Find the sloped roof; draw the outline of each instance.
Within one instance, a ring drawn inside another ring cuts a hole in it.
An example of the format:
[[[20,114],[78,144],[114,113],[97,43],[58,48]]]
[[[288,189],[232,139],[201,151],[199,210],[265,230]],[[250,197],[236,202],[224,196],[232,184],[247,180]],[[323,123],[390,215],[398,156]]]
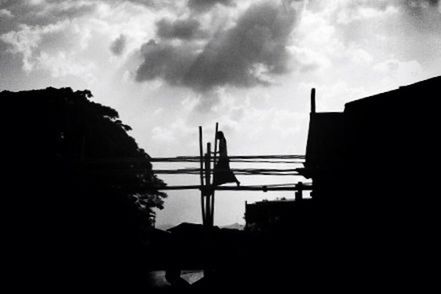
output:
[[[441,76],[436,77],[405,86],[402,86],[397,89],[390,91],[381,93],[353,101],[349,102],[345,104],[345,113],[353,111],[369,111],[373,110],[382,111],[386,110],[391,111],[398,111],[403,108],[426,107],[428,103],[435,103],[439,96],[439,90],[441,86]]]

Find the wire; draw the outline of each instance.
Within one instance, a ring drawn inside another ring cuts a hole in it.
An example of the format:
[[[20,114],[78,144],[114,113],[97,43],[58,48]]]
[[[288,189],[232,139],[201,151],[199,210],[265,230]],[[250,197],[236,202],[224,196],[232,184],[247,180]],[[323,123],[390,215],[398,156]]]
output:
[[[306,156],[302,155],[257,155],[255,156],[230,156],[228,157],[230,161],[241,160],[249,160],[254,159],[257,163],[261,160],[270,159],[273,161],[280,160],[288,160],[299,159],[304,160]],[[149,161],[152,162],[199,162],[201,157],[195,156],[179,156],[177,157],[166,157],[150,158]]]
[[[253,169],[231,169],[231,171],[238,175],[299,175],[297,169]],[[153,170],[153,173],[158,174],[180,174],[195,175],[199,175],[200,170],[198,169],[187,168],[185,169]],[[215,173],[211,169],[211,174]],[[226,170],[218,170],[221,172]]]

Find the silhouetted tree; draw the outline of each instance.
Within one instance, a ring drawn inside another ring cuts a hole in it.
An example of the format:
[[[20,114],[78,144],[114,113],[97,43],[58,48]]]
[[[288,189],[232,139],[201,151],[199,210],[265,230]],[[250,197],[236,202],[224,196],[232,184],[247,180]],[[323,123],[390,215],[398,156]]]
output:
[[[122,123],[116,110],[91,101],[91,91],[74,91],[69,88],[56,89],[48,88],[44,90],[15,92],[3,91],[0,95],[3,112],[4,142],[6,149],[3,153],[11,168],[7,177],[11,191],[7,197],[12,219],[11,231],[19,244],[21,266],[20,270],[32,271],[40,283],[51,284],[55,282],[75,284],[79,285],[86,281],[102,286],[120,283],[127,285],[142,284],[143,272],[148,268],[149,256],[156,254],[148,251],[149,232],[154,221],[154,208],[162,208],[165,194],[156,190],[166,184],[153,174],[149,156],[127,133],[131,128]],[[42,271],[43,263],[49,272]]]

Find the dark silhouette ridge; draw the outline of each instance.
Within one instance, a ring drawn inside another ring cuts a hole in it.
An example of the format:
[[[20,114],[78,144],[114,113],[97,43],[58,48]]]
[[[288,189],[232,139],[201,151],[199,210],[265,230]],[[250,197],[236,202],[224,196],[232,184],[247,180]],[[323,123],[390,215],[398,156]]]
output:
[[[126,133],[131,128],[118,120],[118,114],[114,109],[90,101],[92,94],[88,91],[73,91],[69,88],[58,89],[48,88],[44,90],[16,92],[2,91],[0,95],[3,113],[2,118],[5,129],[2,144],[6,161],[6,188],[2,198],[7,212],[8,242],[11,242],[11,268],[15,268],[20,280],[18,286],[25,285],[35,290],[40,288],[64,290],[81,289],[99,290],[123,288],[127,290],[145,287],[145,275],[155,254],[149,244],[153,230],[154,218],[153,207],[161,208],[166,195],[156,189],[165,186],[153,173],[148,154],[137,146],[136,141]],[[136,159],[136,163],[123,161],[127,158]]]

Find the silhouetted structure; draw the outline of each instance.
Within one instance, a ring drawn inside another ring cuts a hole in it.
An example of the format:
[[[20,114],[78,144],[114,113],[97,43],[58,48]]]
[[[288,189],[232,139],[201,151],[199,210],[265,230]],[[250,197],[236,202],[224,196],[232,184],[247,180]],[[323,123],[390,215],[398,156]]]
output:
[[[248,231],[268,231],[278,229],[283,226],[292,224],[292,219],[296,214],[296,209],[299,203],[292,199],[279,199],[277,200],[264,200],[249,204],[245,202],[245,215],[246,225],[245,229]]]
[[[344,112],[338,113],[316,113],[313,92],[305,167],[302,173],[313,180],[313,199],[320,214],[319,219],[325,232],[333,232],[333,254],[340,255],[339,264],[348,269],[345,274],[358,283],[381,284],[392,285],[411,281],[419,283],[431,276],[431,271],[425,265],[424,259],[430,260],[436,252],[434,232],[438,229],[439,201],[435,196],[438,186],[435,177],[434,164],[439,160],[439,144],[436,137],[439,132],[439,121],[435,105],[441,88],[441,76],[391,91],[358,100],[346,104]]]

